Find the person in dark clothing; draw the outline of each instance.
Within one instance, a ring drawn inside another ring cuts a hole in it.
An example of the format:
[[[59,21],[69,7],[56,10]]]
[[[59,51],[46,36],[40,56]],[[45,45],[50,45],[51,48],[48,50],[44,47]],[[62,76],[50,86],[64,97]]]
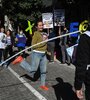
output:
[[[55,44],[55,40],[52,40],[47,43],[48,48],[48,52],[50,52],[50,57],[49,61],[52,62],[54,62],[54,54]],[[54,38],[55,36],[55,34],[52,29],[49,34],[48,39]]]
[[[66,37],[62,37],[60,40],[60,43],[59,44],[61,47],[62,58],[62,62],[63,64],[67,63],[69,66],[71,61],[70,59],[70,56],[68,54],[66,50],[67,47],[69,47],[69,37],[68,36],[64,36]],[[63,35],[67,33],[68,33],[68,31],[66,27],[64,27],[64,29],[61,33],[61,35]]]
[[[84,82],[85,88],[85,94],[86,100],[90,100],[90,25],[88,28],[88,31],[84,32],[85,33],[81,35],[79,41],[76,53],[76,57],[75,66],[76,67],[75,74],[75,80],[74,85],[76,92],[77,97],[80,99],[80,100],[84,98],[83,93],[82,85]]]

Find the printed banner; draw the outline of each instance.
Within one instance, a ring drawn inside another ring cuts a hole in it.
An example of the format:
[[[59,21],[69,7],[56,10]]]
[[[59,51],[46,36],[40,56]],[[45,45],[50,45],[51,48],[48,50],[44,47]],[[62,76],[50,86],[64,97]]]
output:
[[[42,18],[45,30],[47,28],[53,28],[53,13],[43,13],[42,16]]]
[[[54,26],[65,26],[65,10],[63,9],[56,9],[58,10],[54,10]]]

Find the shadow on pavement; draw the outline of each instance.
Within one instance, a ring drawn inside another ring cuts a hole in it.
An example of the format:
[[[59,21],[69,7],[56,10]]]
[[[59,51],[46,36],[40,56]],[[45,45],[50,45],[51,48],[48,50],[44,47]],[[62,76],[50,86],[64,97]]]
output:
[[[37,81],[39,79],[40,75],[40,68],[38,68],[38,69],[34,75],[34,78],[30,77],[30,75],[26,74],[20,76],[20,77],[24,77],[32,81]]]
[[[57,100],[79,100],[76,95],[72,88],[72,85],[68,83],[63,81],[63,78],[62,80],[59,76],[57,79],[56,77],[56,81],[59,82],[57,84],[52,86],[54,89]]]

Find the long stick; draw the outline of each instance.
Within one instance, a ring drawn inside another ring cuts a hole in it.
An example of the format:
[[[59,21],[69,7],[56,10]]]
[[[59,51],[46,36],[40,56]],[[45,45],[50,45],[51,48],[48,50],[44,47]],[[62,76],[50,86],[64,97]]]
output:
[[[81,31],[76,31],[74,32],[68,33],[63,35],[52,38],[38,43],[27,48],[21,51],[7,59],[0,64],[0,66],[13,58],[23,52],[27,50],[40,44],[42,44],[46,42],[60,38],[70,35],[75,34],[80,32]]]

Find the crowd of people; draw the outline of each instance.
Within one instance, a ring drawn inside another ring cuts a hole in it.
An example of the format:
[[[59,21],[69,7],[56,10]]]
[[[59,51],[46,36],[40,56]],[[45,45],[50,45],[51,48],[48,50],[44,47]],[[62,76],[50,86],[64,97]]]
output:
[[[31,52],[30,56],[31,60],[31,64],[30,64],[25,60],[23,56],[20,55],[11,63],[14,64],[20,63],[20,66],[24,69],[29,72],[29,75],[32,80],[34,80],[34,75],[36,72],[39,66],[40,68],[40,75],[41,83],[40,88],[45,89],[43,90],[48,90],[48,88],[45,83],[46,78],[47,66],[47,61],[51,62],[49,63],[54,63],[55,45],[55,40],[51,40],[51,41],[46,42],[35,46],[31,48]],[[39,21],[35,24],[36,28],[36,32],[35,30],[33,37],[32,35],[32,40],[31,44],[32,46],[36,44],[44,41],[55,37],[56,36],[54,31],[51,28],[49,33],[44,32],[43,25],[42,21]],[[61,48],[62,53],[62,57],[63,61],[62,59],[63,63],[62,61],[63,64],[66,63],[66,60],[69,66],[70,64],[70,58],[67,52],[66,53],[66,49],[69,45],[68,44],[68,37],[63,37],[60,41],[60,45],[62,49]],[[63,32],[61,32],[61,36],[63,34],[69,33],[67,31],[67,29],[65,26]],[[48,61],[47,59],[47,55],[49,55]]]
[[[29,72],[29,76],[34,80],[34,76],[39,66],[40,68],[40,75],[41,83],[40,88],[42,88],[44,90],[48,90],[48,88],[45,83],[46,78],[47,66],[47,52],[49,52],[49,57],[50,55],[49,62],[54,62],[55,46],[55,40],[51,40],[53,41],[45,42],[43,43],[35,46],[31,48],[31,64],[30,64],[24,59],[25,57],[25,52],[24,52],[17,57],[16,58],[16,59],[12,61],[12,64],[16,64],[19,63],[22,68]],[[89,73],[90,67],[90,40],[90,32],[88,31],[87,30],[85,34],[80,36],[80,40],[79,40],[76,54],[75,67],[76,65],[75,80],[75,85],[76,93],[78,98],[81,99],[83,98],[82,91],[82,84],[85,83],[86,89],[86,100],[90,100],[90,95],[89,97],[90,89],[90,84],[89,80],[90,80],[88,76],[90,72]],[[2,26],[0,29],[0,63],[1,63],[9,57],[11,57],[14,53],[13,54],[13,49],[16,43],[16,47],[18,48],[18,52],[24,49],[25,49],[26,45],[27,38],[24,33],[23,30],[20,30],[13,38],[12,32],[9,30],[7,30],[4,34],[4,29]],[[42,21],[38,21],[35,26],[37,30],[35,31],[33,37],[32,35],[32,40],[31,45],[34,45],[38,43],[52,38],[55,37],[55,34],[53,30],[51,30],[49,34],[43,31],[43,25]],[[71,37],[67,36],[62,38],[61,37],[59,45],[61,48],[62,59],[62,63],[65,64],[67,62],[68,65],[70,65],[71,61],[71,59],[66,50],[70,45],[70,38]],[[59,34],[62,35],[68,33],[68,31],[66,27],[64,27],[63,31]],[[8,62],[3,65],[8,64]]]
[[[1,27],[0,30],[0,63],[1,63],[8,58],[14,55],[14,47],[16,46],[18,50],[18,52],[24,49],[26,45],[26,41],[27,39],[24,33],[23,34],[23,30],[21,30],[14,36],[13,37],[12,31],[8,29],[5,31],[4,27]],[[8,62],[7,62],[3,65],[6,66],[10,63]],[[23,57],[26,57],[24,55],[26,54],[23,52]]]
[[[20,29],[17,33],[13,34],[13,32],[9,29],[5,30],[5,29],[4,27],[0,27],[0,56],[1,54],[0,59],[0,63],[5,60],[9,57],[11,57],[14,53],[14,47],[17,47],[18,51],[19,52],[26,48],[26,47],[27,43],[26,45],[27,40],[26,33],[25,35],[24,30]],[[61,52],[60,56],[62,57],[61,63],[63,64],[67,63],[69,66],[71,62],[71,59],[66,50],[67,47],[69,47],[69,39],[68,37],[64,37],[60,39],[60,41],[59,45],[61,48]],[[56,40],[52,40],[52,41],[47,42],[47,57],[49,61],[49,62],[54,63],[54,62],[56,58],[55,55],[56,57],[55,45],[57,45],[56,42]],[[57,36],[54,30],[52,28],[51,30],[50,28],[49,33],[46,33],[48,37],[48,39],[49,39],[53,38]],[[64,28],[60,35],[62,35],[68,33],[68,31],[66,27],[64,27]],[[23,52],[22,56],[25,58],[25,52]],[[7,66],[8,64],[8,62],[3,65]],[[31,45],[30,43],[29,47]],[[31,39],[30,41],[32,41]]]

